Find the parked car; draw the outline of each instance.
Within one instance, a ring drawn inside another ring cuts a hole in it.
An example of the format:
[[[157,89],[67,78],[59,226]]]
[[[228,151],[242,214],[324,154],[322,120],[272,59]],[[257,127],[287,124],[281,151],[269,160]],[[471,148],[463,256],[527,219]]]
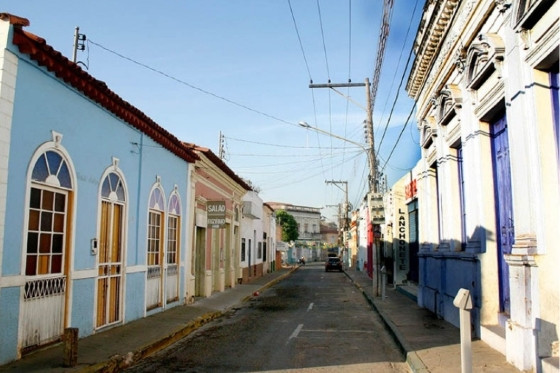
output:
[[[329,257],[325,263],[325,271],[334,270],[342,271],[342,263],[339,257]]]

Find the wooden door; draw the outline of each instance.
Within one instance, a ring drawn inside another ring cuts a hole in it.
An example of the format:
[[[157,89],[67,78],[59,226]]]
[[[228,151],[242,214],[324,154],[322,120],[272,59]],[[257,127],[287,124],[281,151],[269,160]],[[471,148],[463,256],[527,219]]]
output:
[[[509,314],[510,305],[509,269],[505,259],[505,255],[510,254],[514,240],[514,226],[512,202],[509,148],[506,117],[504,116],[491,125],[491,129],[494,182],[495,207],[496,215],[496,238],[498,250],[498,271],[499,279],[500,311]]]
[[[123,206],[117,203],[113,203],[109,201],[102,201],[99,243],[98,264],[97,297],[97,309],[96,326],[99,328],[121,321],[121,296],[122,270],[123,265],[122,260]]]

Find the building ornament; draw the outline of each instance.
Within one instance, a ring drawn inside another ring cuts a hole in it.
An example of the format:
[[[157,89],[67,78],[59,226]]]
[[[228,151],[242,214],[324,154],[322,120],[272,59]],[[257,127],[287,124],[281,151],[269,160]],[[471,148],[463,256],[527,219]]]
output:
[[[478,42],[473,43],[469,48],[467,54],[467,80],[468,88],[475,90],[479,88],[494,71],[498,73],[498,78],[502,78],[502,64],[504,59],[505,49],[503,41],[499,35],[491,33],[482,34],[477,38]]]
[[[464,45],[460,45],[460,46],[455,52],[455,56],[454,58],[455,62],[455,66],[459,73],[462,75],[466,67],[466,58],[467,54],[466,49],[462,46]]]
[[[422,120],[420,132],[420,144],[424,149],[428,149],[433,142],[434,138],[437,137],[437,129],[435,125],[435,121],[433,117],[428,117],[430,118]]]
[[[447,84],[441,91],[437,98],[436,109],[436,120],[439,125],[447,125],[451,119],[455,116],[462,106],[462,98],[461,91],[456,84]]]
[[[495,0],[496,7],[500,13],[504,13],[506,11],[511,7],[511,0]]]

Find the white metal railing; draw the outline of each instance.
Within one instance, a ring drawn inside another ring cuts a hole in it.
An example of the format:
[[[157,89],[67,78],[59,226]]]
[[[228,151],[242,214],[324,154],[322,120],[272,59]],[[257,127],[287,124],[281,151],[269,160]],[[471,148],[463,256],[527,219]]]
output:
[[[23,322],[22,339],[22,346],[24,349],[34,346],[39,346],[60,339],[63,331],[64,309],[66,286],[66,276],[55,277],[31,280],[26,282],[24,290],[24,298],[22,308],[22,318]]]

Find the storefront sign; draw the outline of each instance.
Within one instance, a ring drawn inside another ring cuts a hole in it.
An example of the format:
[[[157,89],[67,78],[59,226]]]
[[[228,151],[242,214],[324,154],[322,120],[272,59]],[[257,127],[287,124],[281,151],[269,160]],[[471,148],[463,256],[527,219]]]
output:
[[[412,198],[416,196],[417,194],[417,190],[416,179],[415,179],[405,186],[405,197],[407,200]]]
[[[214,229],[221,228],[225,227],[226,212],[226,208],[225,201],[207,201],[207,226]]]
[[[370,213],[372,224],[376,225],[380,225],[385,223],[385,219],[383,199],[383,195],[380,193],[371,193],[368,195],[370,208]]]
[[[398,213],[397,236],[397,271],[408,272],[408,256],[407,227],[407,213],[399,209]]]

